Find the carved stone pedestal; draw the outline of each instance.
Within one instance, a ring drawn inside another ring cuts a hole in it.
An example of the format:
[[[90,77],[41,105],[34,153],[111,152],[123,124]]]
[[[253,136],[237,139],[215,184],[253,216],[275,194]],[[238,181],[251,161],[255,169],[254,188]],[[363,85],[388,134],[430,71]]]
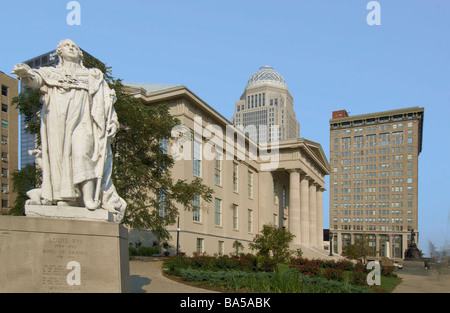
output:
[[[70,293],[77,292],[84,292],[88,293],[101,292],[109,293],[130,292],[129,274],[128,245],[128,234],[126,228],[119,224],[102,221],[32,217],[0,216],[0,292],[24,293],[29,292],[37,293],[58,292]]]
[[[54,206],[36,205],[25,205],[25,215],[29,217],[37,217],[60,218],[69,219],[86,220],[105,221],[114,222],[114,214],[106,210],[100,209],[93,211],[88,210],[84,207],[63,206],[59,206],[53,205]]]

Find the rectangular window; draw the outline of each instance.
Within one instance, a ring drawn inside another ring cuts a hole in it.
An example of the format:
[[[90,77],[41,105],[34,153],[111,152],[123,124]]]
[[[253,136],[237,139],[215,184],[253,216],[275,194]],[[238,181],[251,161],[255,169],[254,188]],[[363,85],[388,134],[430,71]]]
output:
[[[200,196],[198,195],[194,195],[193,202],[193,221],[197,222],[201,222],[201,215],[200,200]]]
[[[2,170],[1,174],[2,178],[8,178],[8,169],[6,168],[2,168]]]
[[[204,250],[203,243],[204,243],[204,239],[202,238],[197,238],[196,243],[196,252],[200,254],[202,254]]]
[[[165,189],[160,189],[159,192],[159,215],[162,217],[166,217],[167,213],[166,211],[167,207],[167,190]]]
[[[239,209],[238,205],[234,204],[233,205],[233,218],[232,216],[233,220],[233,230],[238,230],[238,219]]]
[[[218,255],[221,256],[224,254],[224,241],[218,241]]]
[[[248,232],[251,233],[253,232],[253,211],[249,209],[248,212]]]
[[[7,145],[8,143],[8,137],[4,135],[2,135],[2,143],[1,141],[2,145]]]
[[[1,85],[1,90],[2,96],[8,96],[8,87],[3,85]]]
[[[2,128],[7,129],[8,129],[8,121],[7,120],[3,120],[3,118],[1,122]]]
[[[233,190],[234,192],[238,192],[238,165],[237,163],[233,163]]]
[[[3,112],[7,113],[8,111],[8,105],[7,104],[3,104],[2,102],[2,112]]]
[[[250,171],[248,171],[248,198],[252,199],[253,197],[253,173]]]
[[[215,164],[215,184],[217,185],[221,185],[222,183],[222,163],[221,156],[217,154],[216,153]]]
[[[8,184],[2,184],[2,193],[8,193]]]
[[[193,174],[200,177],[201,175],[201,143],[197,142],[199,141],[194,140],[193,145]]]
[[[214,222],[216,226],[222,226],[222,200],[215,198],[215,209],[214,211],[215,215]]]

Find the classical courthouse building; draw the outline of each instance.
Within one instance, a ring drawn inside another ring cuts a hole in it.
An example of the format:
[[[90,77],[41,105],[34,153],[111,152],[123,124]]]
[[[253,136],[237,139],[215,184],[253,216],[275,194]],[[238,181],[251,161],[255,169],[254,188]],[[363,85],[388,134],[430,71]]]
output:
[[[365,234],[372,249],[372,256],[379,258],[384,256],[395,259],[402,259],[410,241],[411,230],[415,233],[418,239],[418,158],[422,148],[422,136],[424,109],[417,107],[408,108],[353,116],[349,116],[345,110],[333,112],[330,122],[330,162],[332,170],[330,176],[330,231],[333,235],[332,245],[334,252],[341,253],[343,248],[353,243],[355,239]]]
[[[1,143],[0,147],[1,153],[1,204],[0,213],[3,213],[13,206],[17,195],[13,192],[12,173],[18,170],[18,111],[15,107],[11,105],[13,98],[18,96],[18,81],[0,71],[1,101]]]
[[[204,208],[190,213],[180,206],[179,249],[189,255],[195,252],[226,254],[233,252],[233,242],[238,241],[243,244],[245,251],[249,251],[248,244],[261,229],[264,224],[270,223],[279,227],[285,227],[295,235],[293,249],[298,248],[323,251],[323,193],[325,189],[325,176],[330,174],[329,164],[320,144],[304,138],[298,138],[299,126],[293,113],[292,98],[284,81],[280,84],[281,76],[264,66],[261,70],[269,70],[272,75],[252,76],[242,97],[236,104],[235,125],[243,124],[246,118],[244,114],[266,109],[267,120],[272,117],[270,108],[275,108],[274,116],[283,120],[273,119],[273,124],[285,120],[286,126],[281,132],[281,137],[264,145],[251,140],[249,131],[244,136],[234,128],[233,124],[185,86],[130,83],[124,83],[127,92],[140,100],[147,105],[167,104],[172,115],[178,118],[186,129],[191,140],[183,144],[189,145],[190,157],[175,162],[172,172],[175,179],[191,180],[195,177],[199,177],[214,190],[212,203],[199,203]],[[202,149],[210,139],[207,129],[213,129],[223,132],[223,159],[214,159],[202,157]],[[176,246],[176,225],[170,229],[172,237],[172,246]],[[244,138],[243,151],[239,149],[238,138]],[[176,138],[168,142],[168,152],[175,143]],[[230,136],[225,136],[230,129],[236,131]],[[233,139],[233,145],[227,144],[226,138]],[[267,158],[263,151],[270,152],[271,158]],[[267,150],[267,145],[278,150]]]

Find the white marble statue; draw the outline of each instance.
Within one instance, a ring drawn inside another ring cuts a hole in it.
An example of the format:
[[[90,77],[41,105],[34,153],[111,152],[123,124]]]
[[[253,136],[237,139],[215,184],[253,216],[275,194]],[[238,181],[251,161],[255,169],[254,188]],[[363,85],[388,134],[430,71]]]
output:
[[[112,159],[110,140],[117,132],[119,125],[114,108],[115,96],[114,90],[110,89],[101,71],[97,69],[87,69],[82,62],[83,54],[81,50],[73,41],[67,39],[60,42],[57,48],[59,63],[56,67],[43,67],[39,69],[32,69],[27,65],[22,63],[15,65],[13,72],[20,81],[32,88],[40,88],[42,108],[41,113],[41,138],[42,142],[40,151],[34,153],[37,157],[43,174],[42,185],[39,191],[34,190],[31,204],[36,204],[37,198],[42,205],[74,206],[83,205],[90,210],[104,209],[122,216],[126,207],[125,201],[118,195],[111,179]],[[40,193],[39,198],[35,195]]]

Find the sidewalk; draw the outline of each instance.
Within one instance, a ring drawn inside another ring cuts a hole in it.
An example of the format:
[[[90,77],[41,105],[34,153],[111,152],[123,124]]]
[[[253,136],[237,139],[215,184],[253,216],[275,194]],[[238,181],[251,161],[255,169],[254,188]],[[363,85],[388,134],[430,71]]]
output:
[[[423,262],[404,262],[404,268],[395,273],[404,280],[397,286],[392,293],[450,293],[450,274],[448,270],[428,270],[424,269]]]
[[[162,267],[163,259],[160,257],[146,257],[130,261],[130,275],[131,293],[213,293],[214,291],[198,288],[175,282],[167,278],[162,275]]]

